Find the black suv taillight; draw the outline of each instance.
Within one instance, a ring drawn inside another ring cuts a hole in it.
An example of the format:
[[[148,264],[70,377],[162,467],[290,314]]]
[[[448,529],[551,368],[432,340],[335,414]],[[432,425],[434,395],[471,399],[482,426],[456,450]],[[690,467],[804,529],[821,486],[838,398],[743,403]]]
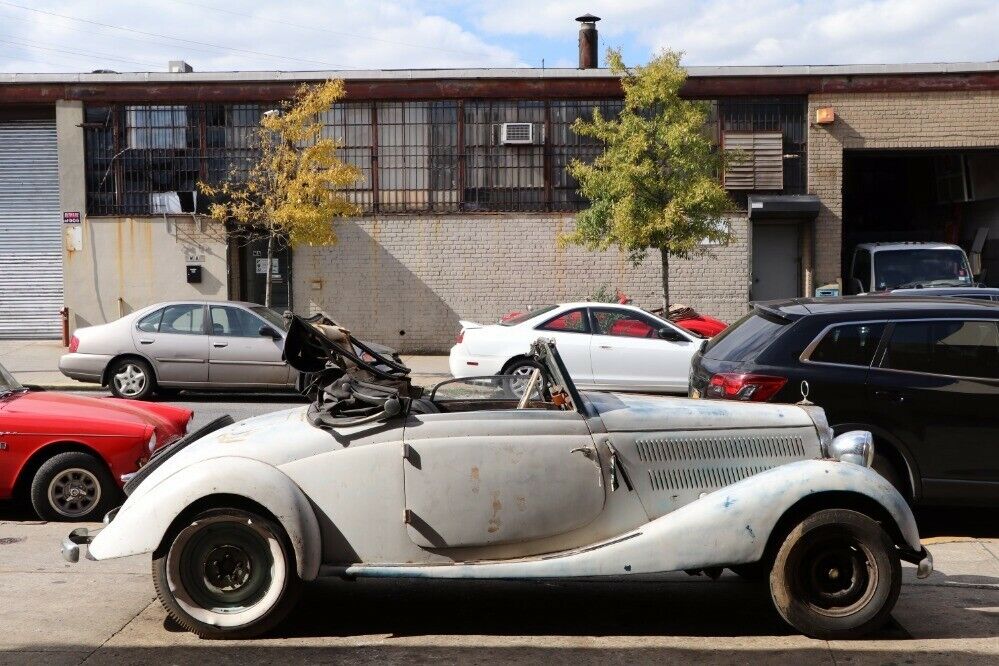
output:
[[[709,398],[762,402],[768,401],[787,383],[787,379],[783,377],[754,374],[726,373],[719,373],[712,376],[703,396]]]

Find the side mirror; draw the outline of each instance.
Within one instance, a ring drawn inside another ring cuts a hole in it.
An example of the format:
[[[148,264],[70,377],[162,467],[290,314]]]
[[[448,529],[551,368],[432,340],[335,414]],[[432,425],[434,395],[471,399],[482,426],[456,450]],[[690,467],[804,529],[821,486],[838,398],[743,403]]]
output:
[[[845,295],[857,295],[863,292],[863,286],[861,282],[858,278],[848,278],[845,283],[844,287]]]
[[[269,337],[273,339],[280,339],[280,334],[276,330],[269,326],[263,324],[258,331],[259,336]]]
[[[675,342],[687,341],[688,340],[672,328],[666,327],[662,327],[657,330],[658,337],[664,340]]]

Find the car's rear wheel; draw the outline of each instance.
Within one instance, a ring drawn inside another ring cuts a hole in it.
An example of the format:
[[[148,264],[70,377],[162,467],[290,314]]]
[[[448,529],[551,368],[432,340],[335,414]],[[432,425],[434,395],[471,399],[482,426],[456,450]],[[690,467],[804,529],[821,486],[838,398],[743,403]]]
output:
[[[91,454],[73,451],[57,454],[44,462],[33,477],[30,490],[31,501],[35,511],[42,519],[52,521],[99,521],[104,514],[116,505],[120,492],[111,474],[103,462]]]
[[[218,509],[199,514],[176,531],[168,544],[154,555],[152,567],[155,588],[162,604],[178,624],[204,638],[249,638],[265,633],[277,625],[295,605],[302,585],[295,570],[294,555],[285,531],[274,521],[252,513],[235,509]]]
[[[109,388],[115,397],[127,399],[140,400],[150,398],[156,389],[155,378],[151,367],[146,361],[135,358],[123,358],[115,361],[109,372]]]
[[[537,370],[541,370],[540,380],[532,393],[537,396],[542,395],[545,384],[545,377],[544,370],[541,365],[531,360],[525,359],[521,359],[511,363],[503,370],[503,374],[510,377],[507,389],[515,398],[520,399],[524,394],[530,381],[531,375]]]
[[[805,519],[789,533],[778,552],[770,576],[771,595],[778,611],[786,621],[804,634],[818,639],[843,639],[859,637],[881,626],[887,619],[897,600],[900,591],[901,567],[891,539],[877,522],[865,515],[853,511],[836,509],[819,511]]]

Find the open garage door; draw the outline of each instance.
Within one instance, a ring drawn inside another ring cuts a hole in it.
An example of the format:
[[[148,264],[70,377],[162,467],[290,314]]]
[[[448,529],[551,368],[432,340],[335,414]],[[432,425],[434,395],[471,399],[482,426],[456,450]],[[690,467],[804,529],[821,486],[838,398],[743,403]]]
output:
[[[975,248],[976,238],[985,238],[981,258],[981,281],[990,286],[999,286],[999,150],[901,150],[897,151],[844,151],[843,195],[842,274],[848,276],[854,247],[859,243],[876,242],[933,241],[958,244],[970,255]]]
[[[62,237],[55,119],[0,121],[0,266],[2,270],[0,293],[0,338],[58,338],[61,334],[60,310],[63,305]]]

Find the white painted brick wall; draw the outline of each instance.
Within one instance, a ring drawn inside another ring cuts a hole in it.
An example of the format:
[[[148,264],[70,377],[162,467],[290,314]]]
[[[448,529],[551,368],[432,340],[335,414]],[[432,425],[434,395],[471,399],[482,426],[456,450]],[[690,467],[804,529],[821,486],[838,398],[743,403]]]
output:
[[[556,302],[587,298],[602,286],[620,289],[641,306],[658,307],[661,303],[659,254],[650,253],[645,262],[636,267],[620,252],[591,253],[580,247],[557,248],[556,237],[574,224],[572,216],[456,215],[444,216],[361,218],[338,223],[339,243],[333,246],[296,248],[293,255],[295,311],[312,313],[322,308],[364,338],[386,344],[406,352],[446,352],[459,329],[458,319],[492,323],[509,311]],[[745,312],[748,265],[745,221],[734,223],[734,244],[710,250],[712,255],[674,262],[671,267],[673,299],[729,321]]]

